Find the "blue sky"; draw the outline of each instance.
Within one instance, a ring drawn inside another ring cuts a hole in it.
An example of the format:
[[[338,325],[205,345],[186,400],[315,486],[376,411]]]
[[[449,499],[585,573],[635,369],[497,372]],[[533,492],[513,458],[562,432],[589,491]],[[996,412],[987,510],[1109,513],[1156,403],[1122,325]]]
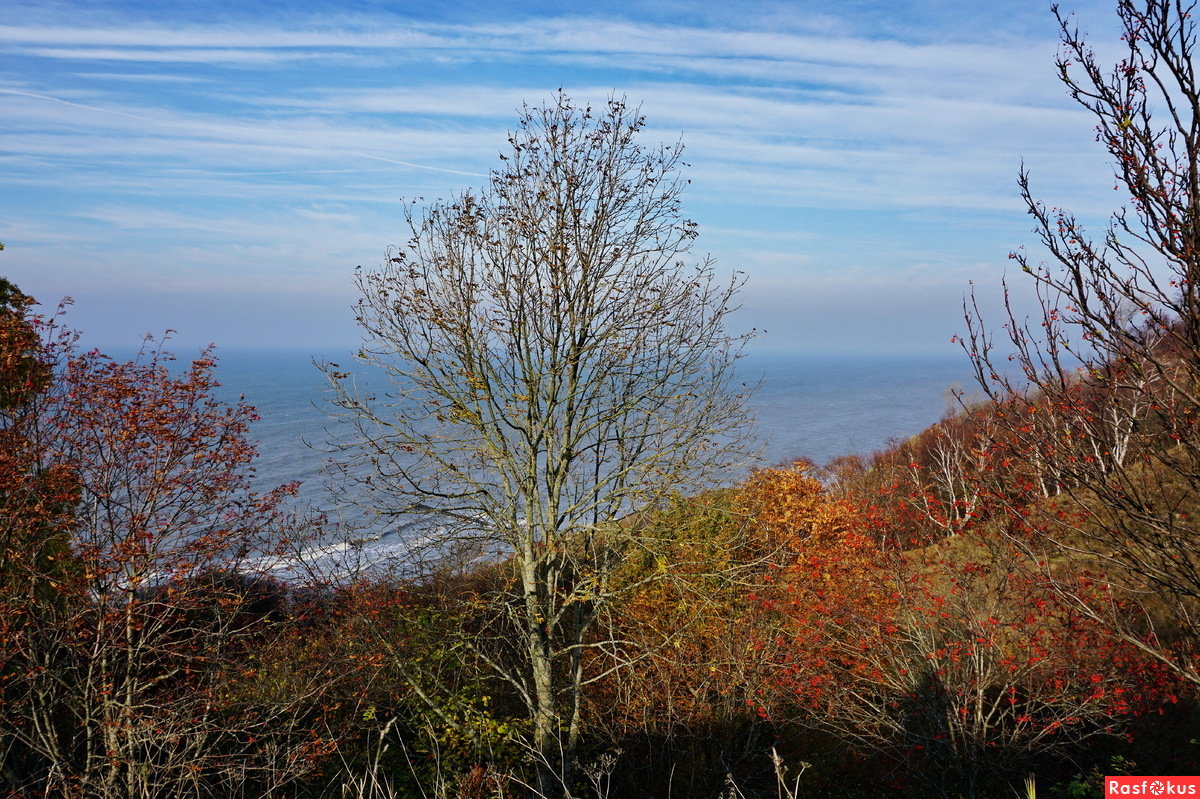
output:
[[[750,277],[736,325],[765,329],[758,350],[940,349],[961,329],[959,306],[971,282],[993,299],[1010,250],[1035,241],[1014,184],[1023,160],[1041,197],[1099,221],[1119,198],[1086,114],[1074,108],[1055,77],[1056,27],[1047,5],[1035,0],[751,3],[639,2],[419,3],[369,2],[10,3],[0,0],[0,242],[0,272],[48,305],[72,295],[71,321],[102,347],[128,347],[145,334],[175,328],[177,347],[291,346],[327,354],[354,343],[352,267],[378,264],[387,246],[403,241],[402,206],[407,199],[442,197],[485,182],[523,101],[538,104],[560,86],[576,100],[600,102],[613,91],[643,105],[647,144],[683,138],[692,181],[684,211],[701,225],[697,251]],[[1117,45],[1112,1],[1068,3],[1102,54]]]

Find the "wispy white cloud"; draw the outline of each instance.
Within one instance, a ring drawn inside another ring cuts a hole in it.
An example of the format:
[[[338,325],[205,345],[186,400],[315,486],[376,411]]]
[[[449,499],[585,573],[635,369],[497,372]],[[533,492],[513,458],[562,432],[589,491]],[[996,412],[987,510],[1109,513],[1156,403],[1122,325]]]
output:
[[[194,84],[209,82],[209,79],[199,77],[164,73],[107,72],[92,71],[76,73],[77,77],[89,80],[95,80],[106,81],[111,80],[150,83]]]
[[[0,87],[0,94],[59,104],[102,114],[113,114],[140,122],[153,122],[155,118],[148,116],[140,116],[126,111],[78,102],[61,97],[40,93]]]
[[[1091,191],[1102,156],[1088,148],[1088,121],[1064,101],[1052,75],[1053,35],[996,43],[953,36],[904,39],[861,33],[862,25],[823,5],[814,19],[798,23],[785,3],[758,19],[750,9],[735,28],[653,22],[635,13],[458,23],[390,16],[262,18],[242,24],[150,23],[96,10],[73,24],[31,11],[0,28],[0,116],[0,184],[8,264],[16,252],[36,250],[38,267],[84,283],[152,281],[182,290],[203,283],[253,293],[280,279],[329,291],[350,264],[374,259],[396,239],[402,197],[437,197],[483,182],[523,99],[538,103],[557,85],[576,98],[600,102],[615,89],[642,105],[649,119],[646,141],[685,139],[693,184],[686,209],[705,223],[704,244],[731,265],[749,263],[774,280],[837,274],[836,285],[914,284],[912,264],[940,264],[920,279],[957,284],[987,259],[971,249],[972,229],[991,254],[1011,229],[995,221],[1010,215],[1024,226],[1012,181],[1022,158],[1052,192],[1080,199],[1088,213],[1100,212],[1110,197]],[[105,256],[72,266],[77,249],[66,245],[54,261],[55,231],[77,244],[79,229],[94,237]]]
[[[242,28],[215,26],[160,27],[152,26],[89,27],[0,25],[0,43],[46,58],[160,62],[173,61],[242,64],[363,53],[402,61],[435,53],[454,54],[480,62],[534,58],[603,59],[591,63],[622,69],[672,69],[714,76],[783,80],[844,78],[854,76],[865,85],[894,78],[897,70],[908,75],[939,73],[942,77],[987,77],[996,71],[1052,52],[1053,36],[1015,49],[1011,44],[951,43],[912,43],[857,37],[764,31],[728,30],[587,18],[567,18],[515,24],[441,25],[379,20],[370,30],[336,29],[298,31],[259,25]],[[976,89],[1002,89],[1004,84],[978,83]]]
[[[274,64],[287,60],[316,59],[316,54],[300,53],[288,53],[266,50],[226,48],[197,49],[181,48],[158,49],[141,47],[131,48],[95,47],[34,47],[27,50],[27,54],[41,58],[98,62],[139,62],[161,64],[170,63],[221,64],[237,65],[260,64]]]
[[[154,48],[211,48],[257,50],[280,48],[312,49],[317,48],[388,48],[400,46],[433,46],[448,40],[441,37],[393,28],[385,32],[369,32],[332,29],[328,31],[295,31],[259,24],[244,26],[194,25],[172,26],[140,25],[135,23],[108,27],[57,25],[0,25],[0,40],[19,46],[65,46]]]

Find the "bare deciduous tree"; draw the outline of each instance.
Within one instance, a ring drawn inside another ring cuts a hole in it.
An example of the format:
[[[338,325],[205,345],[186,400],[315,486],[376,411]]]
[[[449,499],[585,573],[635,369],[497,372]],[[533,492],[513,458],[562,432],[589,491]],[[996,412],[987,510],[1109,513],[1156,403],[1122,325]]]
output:
[[[968,308],[965,346],[973,358],[981,384],[999,402],[1016,454],[1036,467],[1042,493],[1055,498],[1029,540],[1046,563],[1066,555],[1093,564],[1111,584],[1112,592],[1081,591],[1067,581],[1058,584],[1077,606],[1105,623],[1110,632],[1138,646],[1193,684],[1200,684],[1200,506],[1200,209],[1200,88],[1194,68],[1195,3],[1172,0],[1120,0],[1118,7],[1127,54],[1110,72],[1104,70],[1070,18],[1058,12],[1062,45],[1057,68],[1072,98],[1095,117],[1098,139],[1113,157],[1118,188],[1129,193],[1130,205],[1117,211],[1100,240],[1090,238],[1074,215],[1035,201],[1026,172],[1019,183],[1039,237],[1051,256],[1049,265],[1037,263],[1022,250],[1011,255],[1034,283],[1042,306],[1032,322],[1020,319],[1010,306],[1004,335],[1012,349],[1007,363],[973,304]]]
[[[414,548],[440,553],[472,543],[485,555],[510,559],[512,595],[500,598],[519,643],[512,661],[491,660],[496,672],[511,684],[529,711],[540,769],[538,789],[547,794],[569,784],[582,723],[580,701],[592,654],[605,648],[596,623],[615,589],[610,576],[619,558],[654,547],[624,517],[673,493],[695,489],[727,467],[744,431],[743,395],[733,390],[733,367],[745,337],[728,334],[725,325],[742,280],[718,281],[710,262],[687,263],[697,226],[681,216],[681,145],[648,148],[636,142],[644,118],[617,98],[597,110],[577,106],[561,93],[544,106],[525,108],[503,163],[484,188],[409,213],[410,240],[375,271],[360,271],[357,316],[366,338],[358,359],[387,373],[392,393],[377,397],[356,390],[349,374],[327,364],[339,409],[357,426],[355,440],[341,446],[343,471],[378,512],[437,518]]]

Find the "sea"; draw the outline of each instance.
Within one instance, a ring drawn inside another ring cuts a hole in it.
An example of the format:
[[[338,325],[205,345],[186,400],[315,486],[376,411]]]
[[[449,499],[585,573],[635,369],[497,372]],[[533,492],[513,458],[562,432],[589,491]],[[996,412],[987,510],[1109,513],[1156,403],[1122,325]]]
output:
[[[950,346],[945,353],[826,353],[748,354],[739,361],[739,381],[757,387],[749,403],[761,452],[756,464],[770,467],[802,457],[820,465],[841,454],[866,456],[917,433],[956,407],[955,392],[973,393],[970,364],[962,352]],[[317,507],[326,505],[325,442],[336,433],[325,376],[315,367],[315,360],[330,359],[353,371],[353,358],[331,355],[320,358],[298,351],[233,350],[217,352],[220,399],[231,402],[241,397],[256,408],[261,418],[251,430],[259,451],[256,482],[262,487],[299,480],[304,496]]]
[[[278,350],[218,350],[218,399],[231,403],[241,399],[255,407],[260,417],[250,430],[258,451],[252,487],[263,491],[291,481],[300,484],[295,510],[324,518],[320,533],[294,555],[265,564],[280,579],[336,581],[373,569],[404,569],[411,565],[416,542],[444,540],[445,526],[435,517],[387,517],[355,506],[331,491],[333,477],[326,466],[328,441],[338,436],[325,376],[314,364],[325,359],[339,363],[343,370],[355,370],[353,357],[334,353],[319,358],[305,352]],[[915,434],[957,407],[956,393],[972,394],[971,365],[961,352],[950,348],[944,353],[829,353],[749,354],[739,361],[739,382],[757,387],[749,402],[755,434],[762,447],[758,458],[727,478],[734,481],[755,466],[774,466],[802,458],[821,465],[840,455],[868,456]],[[364,374],[372,391],[387,390],[379,374]]]

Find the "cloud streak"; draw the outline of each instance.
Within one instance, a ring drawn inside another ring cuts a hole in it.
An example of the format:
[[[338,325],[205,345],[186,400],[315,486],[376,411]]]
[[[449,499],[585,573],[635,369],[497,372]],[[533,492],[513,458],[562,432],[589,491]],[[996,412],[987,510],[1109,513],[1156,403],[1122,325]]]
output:
[[[943,265],[947,287],[1003,253],[1025,226],[1012,183],[1022,159],[1052,194],[1072,199],[1085,216],[1100,214],[1110,198],[1094,191],[1105,179],[1102,154],[1088,149],[1090,123],[1064,100],[1052,76],[1053,28],[1040,37],[987,41],[986,31],[964,40],[963,24],[917,37],[883,36],[820,5],[820,15],[801,19],[787,4],[758,19],[748,11],[734,27],[661,22],[633,8],[592,15],[462,21],[388,15],[338,17],[314,9],[295,17],[251,14],[240,23],[202,24],[186,17],[146,21],[108,6],[75,15],[24,8],[0,28],[0,111],[6,123],[0,133],[0,214],[7,220],[5,264],[32,293],[72,294],[71,281],[97,285],[99,271],[76,263],[80,229],[94,237],[106,278],[134,292],[158,270],[164,285],[194,285],[208,269],[211,283],[253,296],[271,282],[328,287],[400,237],[398,205],[404,198],[446,196],[485,180],[524,99],[536,104],[560,85],[576,98],[602,103],[614,87],[644,108],[648,142],[685,139],[693,184],[686,207],[708,233],[702,241],[726,263],[755,263],[775,281],[791,273],[798,288],[815,274],[865,274],[864,291],[903,284],[917,263]],[[298,330],[302,322],[280,320],[281,329]]]

